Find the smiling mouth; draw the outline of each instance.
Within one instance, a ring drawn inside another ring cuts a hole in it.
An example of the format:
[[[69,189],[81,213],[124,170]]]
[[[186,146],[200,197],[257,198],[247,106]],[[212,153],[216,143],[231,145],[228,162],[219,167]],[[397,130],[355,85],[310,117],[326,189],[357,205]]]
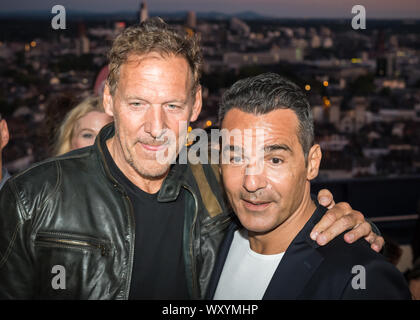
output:
[[[166,149],[168,144],[166,143],[159,145],[152,145],[141,143],[142,147],[147,150],[149,151],[153,151],[154,152]]]
[[[252,201],[244,199],[242,199],[242,201],[245,207],[246,208],[251,211],[261,211],[266,209],[271,203],[272,202],[262,201]]]

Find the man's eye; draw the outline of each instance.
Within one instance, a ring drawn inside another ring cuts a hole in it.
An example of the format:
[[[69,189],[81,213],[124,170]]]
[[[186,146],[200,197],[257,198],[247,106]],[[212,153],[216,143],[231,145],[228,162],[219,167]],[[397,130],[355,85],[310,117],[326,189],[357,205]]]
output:
[[[234,156],[230,158],[230,162],[233,164],[242,164],[243,162],[243,158],[239,156]]]
[[[282,159],[278,158],[272,158],[271,161],[273,164],[280,164],[284,161]]]
[[[174,104],[169,104],[167,105],[168,109],[173,110],[175,110],[179,108],[179,106]]]
[[[131,102],[130,105],[134,107],[139,107],[143,105],[143,103],[139,102]]]

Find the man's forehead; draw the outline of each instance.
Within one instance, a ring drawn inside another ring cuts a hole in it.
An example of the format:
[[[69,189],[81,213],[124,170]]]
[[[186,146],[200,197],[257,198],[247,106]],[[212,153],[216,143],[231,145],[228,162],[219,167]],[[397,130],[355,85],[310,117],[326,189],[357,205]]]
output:
[[[171,90],[179,95],[185,96],[191,91],[192,73],[186,60],[181,56],[177,56],[173,55],[163,56],[156,52],[141,55],[135,54],[128,56],[127,60],[120,68],[119,82],[124,85],[119,88],[125,91],[130,91],[138,89],[166,91]],[[125,94],[131,95],[135,92],[125,92]],[[162,94],[165,92],[159,92]]]
[[[190,81],[192,77],[192,72],[187,60],[182,56],[169,53],[168,54],[155,51],[152,52],[141,54],[132,53],[128,55],[126,60],[121,66],[122,72],[126,72],[134,71],[133,68],[140,67],[143,72],[150,72],[150,69],[161,69],[160,71],[177,73],[179,78],[185,78],[185,80]]]
[[[276,140],[292,140],[297,139],[298,127],[298,122],[296,114],[291,109],[277,109],[265,114],[260,114],[248,113],[238,109],[237,107],[228,111],[222,123],[222,128],[225,133],[225,138],[227,134],[231,137],[237,137],[239,136],[257,139],[263,139],[267,142],[276,142]]]

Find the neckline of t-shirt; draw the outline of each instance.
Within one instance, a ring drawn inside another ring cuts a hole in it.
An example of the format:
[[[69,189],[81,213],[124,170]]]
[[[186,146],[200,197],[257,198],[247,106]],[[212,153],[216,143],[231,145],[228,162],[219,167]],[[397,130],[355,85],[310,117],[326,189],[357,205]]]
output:
[[[251,249],[248,236],[248,231],[245,229],[240,229],[242,230],[238,230],[239,238],[243,245],[246,246],[247,252],[250,255],[259,259],[264,260],[277,260],[281,259],[285,252],[283,252],[275,254],[261,254],[256,252]]]

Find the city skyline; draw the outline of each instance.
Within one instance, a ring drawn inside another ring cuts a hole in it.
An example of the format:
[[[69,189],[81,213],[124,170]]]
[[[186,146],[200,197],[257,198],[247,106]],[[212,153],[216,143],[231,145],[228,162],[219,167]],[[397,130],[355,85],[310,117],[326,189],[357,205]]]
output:
[[[397,2],[390,0],[366,0],[362,1],[344,0],[337,2],[329,0],[262,0],[258,1],[246,0],[215,0],[210,2],[206,1],[188,0],[173,1],[167,0],[146,1],[149,12],[171,12],[184,11],[209,12],[214,11],[228,14],[232,14],[247,11],[252,11],[259,14],[273,17],[284,18],[347,18],[352,16],[351,9],[356,4],[365,5],[367,18],[403,19],[412,18],[416,19],[420,18],[420,7],[416,0],[402,0]],[[113,0],[91,0],[87,2],[82,0],[63,0],[59,3],[55,0],[39,0],[35,3],[30,0],[19,0],[14,2],[0,5],[0,12],[39,11],[50,11],[55,4],[62,4],[67,10],[78,11],[85,11],[95,13],[109,13],[117,11],[138,11],[141,1],[136,0],[120,0],[117,6]]]

